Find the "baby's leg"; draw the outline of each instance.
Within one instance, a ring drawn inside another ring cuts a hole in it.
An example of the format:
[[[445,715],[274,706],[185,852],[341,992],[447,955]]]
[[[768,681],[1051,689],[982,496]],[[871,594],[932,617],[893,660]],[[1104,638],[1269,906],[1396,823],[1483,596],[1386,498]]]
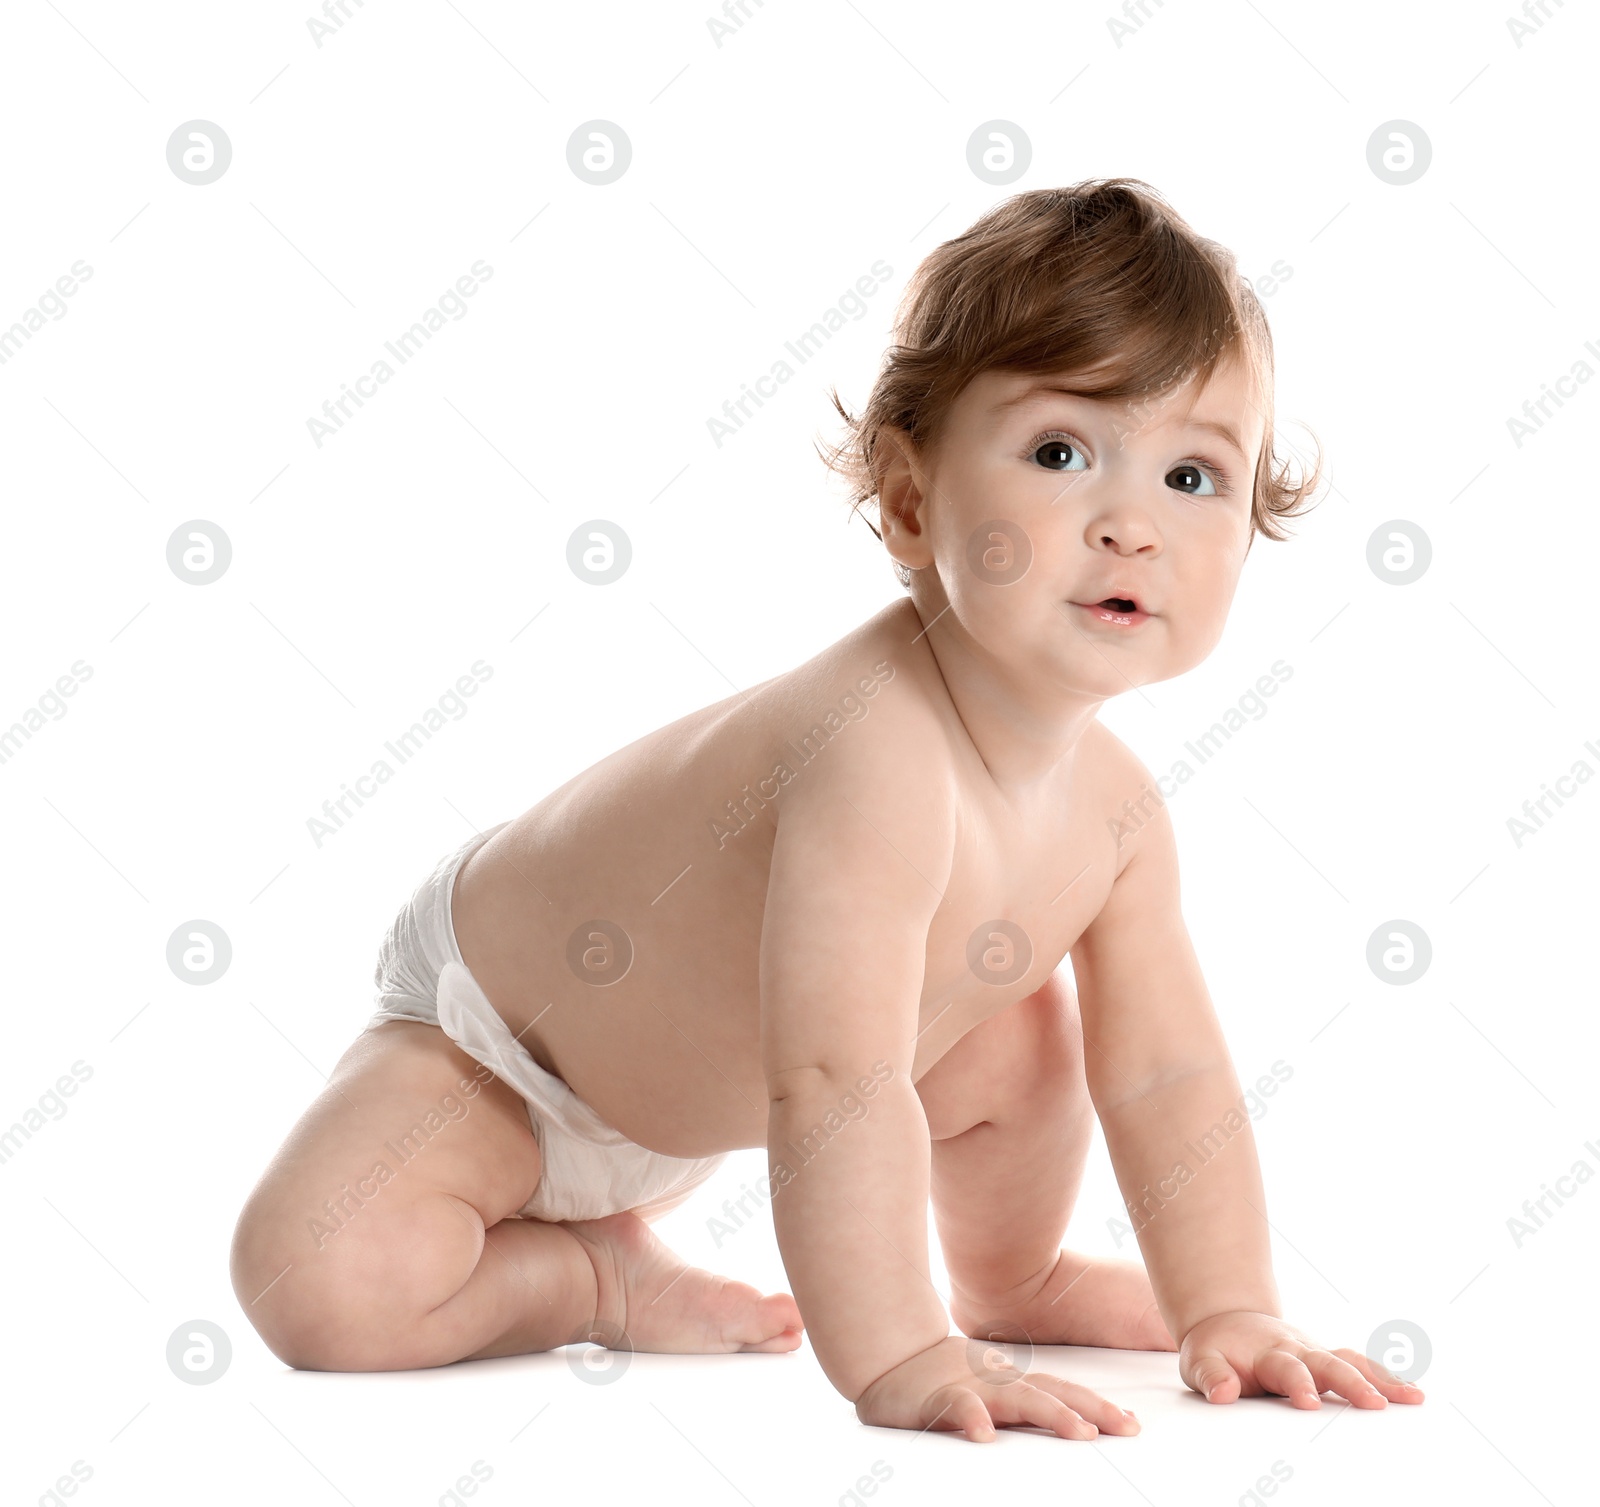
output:
[[[1078,1256],[1060,1249],[1092,1136],[1093,1110],[1084,1076],[1083,1041],[1076,999],[1066,978],[1058,973],[1041,989],[970,1032],[917,1083],[932,1137],[931,1196],[947,1270],[951,1276],[951,1315],[963,1334],[1134,1349],[1174,1349],[1142,1266],[1130,1261]]]
[[[294,1367],[329,1370],[393,1370],[543,1350],[590,1338],[640,1350],[719,1352],[798,1347],[799,1316],[787,1294],[764,1298],[752,1288],[686,1266],[631,1212],[562,1225],[517,1218],[541,1176],[539,1151],[521,1097],[492,1076],[469,1098],[461,1087],[487,1075],[436,1026],[395,1020],[365,1031],[342,1057],[327,1087],[305,1112],[249,1197],[235,1232],[230,1269],[239,1303],[273,1353]]]

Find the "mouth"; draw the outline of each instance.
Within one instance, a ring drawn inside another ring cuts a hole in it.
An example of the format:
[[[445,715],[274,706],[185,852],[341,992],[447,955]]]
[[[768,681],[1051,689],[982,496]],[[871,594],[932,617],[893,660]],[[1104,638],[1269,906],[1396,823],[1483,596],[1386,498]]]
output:
[[[1118,628],[1135,627],[1147,621],[1152,614],[1140,607],[1136,600],[1130,597],[1111,596],[1094,603],[1075,603],[1070,604],[1089,616],[1089,620]]]

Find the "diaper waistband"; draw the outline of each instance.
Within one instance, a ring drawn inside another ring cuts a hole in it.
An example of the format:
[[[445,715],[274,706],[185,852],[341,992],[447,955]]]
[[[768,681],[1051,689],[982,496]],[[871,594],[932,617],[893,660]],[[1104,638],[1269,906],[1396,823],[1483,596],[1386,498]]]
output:
[[[487,1066],[569,1136],[597,1147],[632,1146],[628,1138],[609,1124],[562,1079],[546,1070],[513,1035],[464,963],[452,960],[441,969],[437,989],[438,1024],[471,1057]]]

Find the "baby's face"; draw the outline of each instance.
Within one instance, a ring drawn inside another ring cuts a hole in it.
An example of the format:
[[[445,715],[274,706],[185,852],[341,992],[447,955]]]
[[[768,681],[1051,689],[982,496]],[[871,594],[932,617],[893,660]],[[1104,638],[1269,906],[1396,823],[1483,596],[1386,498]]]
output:
[[[955,403],[935,455],[892,466],[890,476],[923,494],[913,529],[884,508],[884,543],[904,565],[937,567],[937,583],[919,577],[915,592],[943,589],[956,625],[976,651],[1030,679],[1039,675],[1071,691],[1103,698],[1179,674],[1202,661],[1220,639],[1249,540],[1253,481],[1265,422],[1242,362],[1219,366],[1202,395],[1193,380],[1143,401],[1087,399],[1049,390],[1072,379],[988,371],[973,380]],[[1110,596],[1134,600],[1133,611],[1097,605]],[[931,595],[918,606],[945,607]]]

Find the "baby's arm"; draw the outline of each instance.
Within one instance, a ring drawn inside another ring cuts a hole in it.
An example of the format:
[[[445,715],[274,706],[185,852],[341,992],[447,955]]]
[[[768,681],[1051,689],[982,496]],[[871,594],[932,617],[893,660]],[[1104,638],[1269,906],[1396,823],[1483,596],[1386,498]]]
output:
[[[1265,1222],[1248,1209],[1266,1207],[1249,1119],[1200,1167],[1192,1150],[1242,1097],[1233,1066],[1178,905],[1177,870],[1170,818],[1163,807],[1142,829],[1105,905],[1071,951],[1086,1045],[1086,1078],[1123,1196],[1130,1209],[1165,1322],[1178,1342],[1199,1319],[1224,1310],[1279,1313]]]
[[[926,1227],[930,1156],[927,1122],[911,1076],[928,925],[950,873],[954,823],[941,801],[918,806],[907,770],[881,790],[838,761],[827,770],[811,765],[784,791],[773,852],[761,938],[762,1055],[770,1102],[768,1140],[775,1232],[812,1347],[829,1380],[851,1401],[890,1368],[948,1336],[948,1317],[928,1275]],[[827,756],[856,754],[851,764],[865,775],[871,752],[834,745]],[[859,1088],[862,1078],[881,1084],[870,1099]]]
[[[768,1138],[775,1229],[788,1276],[818,1363],[866,1424],[965,1431],[972,1439],[993,1439],[995,1425],[1034,1424],[1075,1439],[1138,1429],[1104,1398],[1044,1373],[978,1373],[929,1278],[927,1227],[930,1168],[929,1128],[912,1076],[928,927],[949,879],[955,835],[954,796],[931,766],[928,748],[898,748],[889,728],[852,728],[784,791],[775,842],[761,940],[762,1050],[770,1101]],[[882,1083],[870,1097],[860,1087],[862,1078]]]
[[[1181,915],[1176,849],[1169,815],[1164,807],[1129,840],[1135,845],[1105,905],[1071,951],[1086,1044],[1086,1078],[1124,1198],[1128,1204],[1163,1318],[1180,1347],[1180,1375],[1209,1401],[1230,1402],[1243,1393],[1282,1392],[1299,1406],[1316,1407],[1320,1391],[1334,1391],[1360,1406],[1421,1401],[1422,1394],[1354,1350],[1326,1351],[1282,1321],[1271,1265],[1265,1200],[1251,1126],[1222,1033]]]

